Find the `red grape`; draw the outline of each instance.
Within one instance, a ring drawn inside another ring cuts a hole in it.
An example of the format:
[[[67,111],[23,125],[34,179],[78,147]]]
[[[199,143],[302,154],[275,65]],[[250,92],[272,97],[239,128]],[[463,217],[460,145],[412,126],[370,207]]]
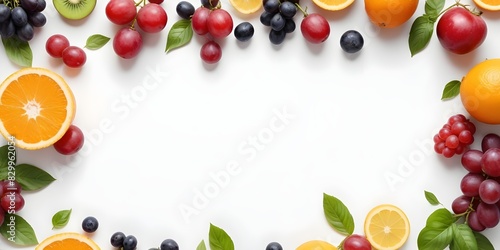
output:
[[[0,205],[2,209],[6,212],[11,213],[18,212],[24,207],[25,203],[25,201],[23,197],[20,193],[14,192],[8,192],[3,194],[3,195],[0,199]]]
[[[148,3],[138,11],[136,19],[138,26],[144,31],[148,33],[156,33],[162,31],[165,27],[168,21],[168,17],[166,11],[159,4],[153,3]]]
[[[495,180],[491,179],[487,179],[482,182],[479,187],[479,196],[482,202],[489,204],[493,204],[497,203],[500,199],[500,184]]]
[[[208,33],[208,29],[207,22],[209,15],[211,11],[207,8],[203,7],[198,7],[195,11],[191,19],[191,23],[193,31],[197,34],[200,35],[204,35]]]
[[[136,16],[137,12],[137,8],[133,0],[112,0],[107,3],[105,8],[105,12],[108,19],[113,23],[119,25],[125,25],[133,21]]]
[[[478,206],[476,210],[478,217],[478,221],[487,228],[492,228],[496,226],[499,223],[500,219],[500,211],[498,207],[494,204],[487,204],[483,202],[481,202]]]
[[[84,50],[79,47],[75,46],[70,46],[63,50],[62,55],[62,59],[65,65],[72,68],[77,68],[81,67],[85,64],[86,60],[86,54]]]
[[[499,135],[490,133],[490,134],[485,135],[482,140],[481,145],[482,151],[485,152],[489,149],[492,148],[500,148],[500,137]]]
[[[481,224],[478,218],[478,215],[476,211],[472,211],[468,214],[467,219],[467,223],[472,230],[478,232],[484,231],[486,228],[485,226]]]
[[[488,150],[484,152],[481,161],[481,166],[484,173],[491,177],[500,177],[500,149],[498,148],[489,148]]]
[[[460,142],[457,136],[455,135],[451,135],[446,138],[445,143],[446,147],[453,149],[457,148],[459,146]]]
[[[451,116],[448,120],[448,124],[452,125],[456,122],[464,122],[468,119],[463,115],[461,114],[459,114]]]
[[[472,201],[472,198],[468,196],[464,195],[462,195],[458,197],[452,202],[451,208],[452,206],[452,211],[456,214],[462,214],[468,211]]]
[[[211,11],[208,17],[207,22],[207,28],[209,33],[213,38],[218,39],[224,38],[228,36],[232,32],[233,28],[233,21],[231,15],[225,10],[221,9],[218,9]]]
[[[63,136],[63,137],[58,140],[53,146],[58,153],[65,155],[69,155],[77,153],[83,146],[84,142],[84,135],[82,131],[77,126],[73,125],[71,125]]]
[[[214,41],[207,41],[201,48],[200,52],[200,56],[205,63],[212,64],[216,63],[221,59],[222,55],[222,50],[219,44]]]
[[[127,27],[124,27],[117,32],[114,37],[113,42],[113,48],[116,54],[121,57],[125,59],[129,59],[133,58],[138,55],[142,47],[143,42],[141,34],[135,30]]]
[[[468,171],[472,173],[482,173],[481,161],[483,154],[481,151],[477,150],[468,150],[462,155],[461,160],[462,166]]]
[[[485,180],[485,178],[482,174],[474,173],[467,173],[462,179],[460,184],[460,188],[463,194],[470,197],[474,197],[479,195],[479,187],[481,183]]]
[[[353,234],[345,238],[343,245],[343,249],[346,250],[371,250],[372,248],[371,244],[370,243],[365,237],[357,234]]]
[[[46,50],[49,55],[55,58],[61,58],[62,56],[63,50],[70,46],[70,43],[68,39],[64,36],[60,34],[55,34],[48,38],[46,42]]]

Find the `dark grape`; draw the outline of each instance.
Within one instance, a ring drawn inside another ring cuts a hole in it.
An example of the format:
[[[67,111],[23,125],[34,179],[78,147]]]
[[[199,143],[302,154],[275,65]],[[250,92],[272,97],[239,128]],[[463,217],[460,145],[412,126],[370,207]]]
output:
[[[179,250],[179,247],[177,242],[172,239],[166,239],[161,243],[160,248],[160,250]]]
[[[219,0],[201,0],[202,5],[207,8],[211,9],[215,7],[219,4]]]
[[[494,204],[487,204],[483,202],[481,202],[476,209],[478,217],[478,221],[487,228],[492,228],[496,226],[499,223],[500,219],[500,211],[498,207]]]
[[[11,19],[8,20],[4,21],[0,26],[0,34],[2,38],[8,38],[13,36],[16,32],[16,28]]]
[[[38,5],[37,0],[20,0],[20,4],[23,9],[28,12],[30,12],[32,13],[36,11]]]
[[[292,33],[296,28],[296,24],[294,20],[292,19],[286,19],[285,25],[284,29],[286,33]]]
[[[452,206],[452,211],[456,214],[462,214],[466,212],[469,209],[472,198],[468,196],[464,195],[462,195],[458,197],[452,202],[451,208]]]
[[[254,33],[254,29],[253,25],[249,22],[242,22],[235,27],[234,32],[234,36],[235,36],[237,40],[244,42],[247,41],[253,37]]]
[[[18,6],[18,7],[13,8],[11,11],[11,19],[13,23],[16,27],[21,27],[25,26],[28,22],[28,19],[27,14],[23,8]]]
[[[500,149],[498,148],[491,148],[486,151],[483,154],[481,161],[481,165],[483,172],[491,177],[500,177]]]
[[[472,230],[478,232],[484,231],[486,228],[485,226],[481,224],[478,218],[478,215],[476,211],[472,211],[468,214],[467,219],[467,223]]]
[[[490,133],[484,136],[481,143],[481,148],[483,152],[486,152],[488,149],[493,148],[500,148],[500,137],[499,135]]]
[[[286,31],[285,33],[284,29],[277,31],[273,29],[271,29],[269,34],[269,38],[272,44],[278,45],[282,43],[283,43],[284,40],[286,36]]]
[[[484,153],[478,150],[468,150],[462,155],[461,159],[461,163],[464,168],[468,171],[472,173],[482,173],[481,160],[483,154]]]
[[[266,250],[283,250],[283,247],[277,242],[273,242],[269,243],[266,247]]]
[[[190,2],[186,1],[180,1],[176,6],[176,11],[179,16],[184,19],[190,19],[193,14],[194,14],[195,10],[195,8]]]
[[[500,199],[500,185],[496,180],[490,179],[486,179],[488,180],[483,181],[479,187],[479,196],[482,201],[483,202],[489,204],[493,204],[497,203]]]
[[[276,13],[272,18],[270,24],[272,29],[278,31],[279,31],[283,29],[285,25],[285,20],[281,14],[280,13]]]
[[[34,30],[32,25],[28,23],[21,27],[19,27],[17,28],[16,33],[19,39],[23,40],[24,41],[30,41],[34,36]]]
[[[98,221],[95,217],[91,216],[87,216],[82,222],[82,228],[85,232],[89,233],[93,233],[94,232],[98,229],[99,225]]]
[[[123,232],[116,232],[111,236],[110,241],[111,245],[118,248],[123,247],[123,243],[126,236]]]
[[[265,11],[261,13],[260,17],[260,21],[263,25],[268,26],[272,25],[271,24],[271,19],[273,18],[274,14],[275,13],[271,13],[269,12]]]
[[[353,30],[349,30],[345,32],[344,32],[340,39],[340,45],[343,50],[348,53],[355,53],[361,50],[364,44],[364,40],[362,36],[358,31]],[[450,140],[451,136],[449,136],[445,141],[445,146],[449,147],[448,142]],[[451,147],[456,149],[458,147],[458,139],[457,137],[457,142],[455,142],[457,145],[455,147]]]
[[[11,12],[10,8],[3,4],[0,4],[0,23],[1,23],[10,18],[10,14]]]
[[[268,0],[264,3],[263,7],[265,11],[266,12],[273,13],[277,13],[279,11],[280,5],[280,1],[278,0]]]
[[[28,17],[28,18],[30,25],[31,23],[33,27],[43,27],[46,23],[46,17],[43,13],[39,12],[37,12],[32,14]]]
[[[137,246],[138,242],[136,237],[132,235],[129,235],[125,237],[123,243],[123,250],[135,250]]]
[[[293,18],[295,15],[297,11],[297,8],[293,3],[286,1],[280,4],[282,5],[279,6],[279,10],[282,15],[286,18]]]
[[[479,187],[481,183],[485,180],[485,178],[482,174],[472,173],[467,173],[462,179],[460,184],[460,188],[463,194],[470,197],[474,197],[479,195]]]
[[[35,12],[42,12],[46,7],[46,1],[44,0],[37,0],[37,9],[36,7]]]

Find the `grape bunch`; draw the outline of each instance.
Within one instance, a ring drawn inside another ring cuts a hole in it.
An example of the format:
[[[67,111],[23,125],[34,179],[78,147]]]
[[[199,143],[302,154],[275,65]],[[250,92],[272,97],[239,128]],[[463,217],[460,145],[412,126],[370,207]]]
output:
[[[25,200],[21,194],[22,188],[18,182],[14,180],[2,180],[0,183],[0,223],[3,223],[5,219],[8,214],[14,214],[18,212],[23,208],[25,204]]]
[[[12,0],[3,0],[3,3],[0,3],[0,36],[3,38],[9,38],[15,36],[24,41],[30,41],[34,36],[34,28],[41,27],[46,24],[46,17],[42,12],[46,6],[46,0],[22,0],[18,1]]]
[[[465,152],[461,158],[461,164],[468,172],[462,179],[460,183],[460,188],[463,193],[452,202],[452,209],[455,214],[459,214],[466,215],[466,221],[472,230],[479,232],[489,228],[495,227],[500,221],[500,136],[493,134],[488,134],[481,140],[481,150],[472,149]]]
[[[434,149],[436,153],[441,154],[446,158],[450,158],[455,155],[460,155],[465,152],[468,148],[474,141],[474,135],[476,128],[474,124],[462,114],[458,114],[450,117],[447,122],[439,131],[433,138],[434,142]]]
[[[269,32],[269,39],[272,44],[278,45],[283,43],[286,37],[286,34],[291,33],[296,30],[296,24],[294,19],[293,19],[297,12],[297,7],[298,1],[294,0],[264,0],[263,5],[264,10],[260,16],[260,21],[262,24],[271,28]]]

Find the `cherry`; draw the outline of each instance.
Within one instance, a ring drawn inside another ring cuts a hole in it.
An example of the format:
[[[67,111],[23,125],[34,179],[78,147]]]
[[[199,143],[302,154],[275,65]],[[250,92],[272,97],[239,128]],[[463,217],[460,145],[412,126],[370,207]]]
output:
[[[195,11],[191,19],[192,24],[192,28],[195,33],[199,35],[204,35],[208,33],[208,30],[207,21],[211,11],[207,8],[203,7],[198,7]]]
[[[14,192],[8,192],[3,194],[3,195],[0,199],[0,205],[3,210],[9,213],[14,213],[19,211],[24,207],[25,203],[25,201],[23,197],[20,193]]]
[[[155,33],[159,32],[164,29],[168,21],[168,17],[166,11],[159,5],[155,3],[148,3],[138,11],[136,20],[139,27],[144,31],[148,33]]]
[[[65,65],[72,68],[77,68],[81,67],[85,64],[86,60],[86,54],[84,50],[79,47],[75,46],[70,46],[68,47],[62,51],[62,59]]]
[[[305,39],[311,43],[316,44],[322,43],[329,37],[330,33],[330,26],[327,20],[321,15],[316,13],[306,14],[304,18],[301,23],[301,31]]]
[[[224,38],[228,36],[232,32],[233,28],[233,20],[230,14],[225,10],[221,9],[217,9],[211,11],[208,17],[207,22],[207,28],[209,33],[213,38],[218,39]]]
[[[343,249],[346,250],[371,250],[372,248],[371,244],[369,242],[366,238],[366,237],[356,234],[352,234],[346,238],[343,244]]]
[[[46,42],[46,50],[49,55],[55,58],[61,58],[63,50],[70,46],[70,43],[68,39],[63,35],[59,34],[56,34],[49,37]]]
[[[137,9],[134,0],[112,0],[107,3],[105,8],[105,12],[108,19],[113,23],[119,25],[124,25],[129,23],[133,21],[137,13]]]
[[[201,48],[200,52],[200,56],[205,63],[212,64],[216,63],[221,59],[222,55],[222,50],[219,44],[216,42],[212,40],[205,43]]]
[[[84,142],[84,135],[80,128],[74,125],[70,125],[70,126],[62,138],[59,139],[53,146],[58,153],[65,155],[69,155],[77,153],[83,146]]]
[[[127,27],[124,27],[117,32],[114,37],[113,42],[113,48],[116,54],[121,57],[125,59],[130,59],[135,57],[140,52],[143,43],[141,34],[135,30]]]

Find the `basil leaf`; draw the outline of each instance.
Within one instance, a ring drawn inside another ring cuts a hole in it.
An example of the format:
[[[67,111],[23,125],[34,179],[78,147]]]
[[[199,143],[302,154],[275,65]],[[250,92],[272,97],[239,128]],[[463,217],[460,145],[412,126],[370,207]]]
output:
[[[191,20],[182,19],[173,24],[173,25],[169,31],[168,35],[167,40],[165,51],[167,53],[171,50],[185,45],[190,42],[193,36],[193,32],[191,24]]]
[[[53,229],[64,228],[62,227],[66,226],[69,221],[71,215],[72,209],[68,209],[70,210],[61,210],[54,214],[52,218],[52,221]]]
[[[52,176],[43,170],[39,168],[29,164],[20,164],[16,166],[15,177],[17,182],[22,186],[23,190],[27,190],[31,191],[38,190],[47,186],[55,180]]]
[[[95,50],[99,49],[109,42],[110,38],[103,35],[98,34],[94,34],[87,38],[86,43],[86,44],[84,47],[90,50]]]
[[[347,207],[337,198],[324,193],[323,196],[323,208],[325,216],[330,226],[331,226],[337,231],[342,234],[347,236],[352,234],[355,226],[353,218]]]
[[[435,21],[431,20],[430,16],[424,15],[415,19],[410,29],[409,40],[409,46],[412,58],[416,54],[423,50],[429,43],[433,33],[434,29],[434,25]]]
[[[449,227],[459,219],[453,215],[450,211],[444,208],[442,208],[433,212],[427,219],[426,223],[426,227],[441,230],[443,230]]]
[[[234,250],[234,244],[232,240],[228,234],[222,229],[212,224],[210,224],[209,237],[209,243],[211,250]]]
[[[0,147],[0,179],[7,179],[8,166],[9,162],[8,155],[9,154],[8,145],[3,145],[5,146]]]
[[[487,238],[482,234],[478,232],[473,232],[475,238],[477,243],[478,249],[483,250],[493,250],[495,249],[491,242],[490,242],[488,238]]]
[[[440,229],[425,227],[421,230],[418,236],[417,240],[418,250],[438,250],[445,249],[452,242],[453,236],[453,230],[451,226],[444,229]]]
[[[204,240],[202,240],[197,247],[196,250],[205,250],[207,249],[205,244]]]
[[[478,246],[472,230],[471,229],[467,224],[452,224],[453,238],[453,244],[456,249],[461,250],[478,250]]]
[[[446,100],[451,99],[459,95],[460,91],[460,87],[461,83],[459,80],[452,80],[445,85],[442,95],[441,100]]]
[[[424,191],[425,197],[430,204],[433,205],[439,205],[441,204],[437,198],[434,194],[428,191]]]
[[[13,36],[9,38],[2,38],[2,42],[7,56],[11,61],[19,66],[24,67],[32,67],[33,54],[30,46],[28,42],[21,40],[15,36]]]
[[[26,246],[38,244],[38,240],[34,231],[30,224],[22,217],[16,214],[6,214],[5,219],[3,223],[0,227],[0,232],[4,238],[15,244],[20,245]]]
[[[436,18],[437,18],[439,14],[443,9],[445,4],[445,0],[427,0],[425,3],[425,13]]]

